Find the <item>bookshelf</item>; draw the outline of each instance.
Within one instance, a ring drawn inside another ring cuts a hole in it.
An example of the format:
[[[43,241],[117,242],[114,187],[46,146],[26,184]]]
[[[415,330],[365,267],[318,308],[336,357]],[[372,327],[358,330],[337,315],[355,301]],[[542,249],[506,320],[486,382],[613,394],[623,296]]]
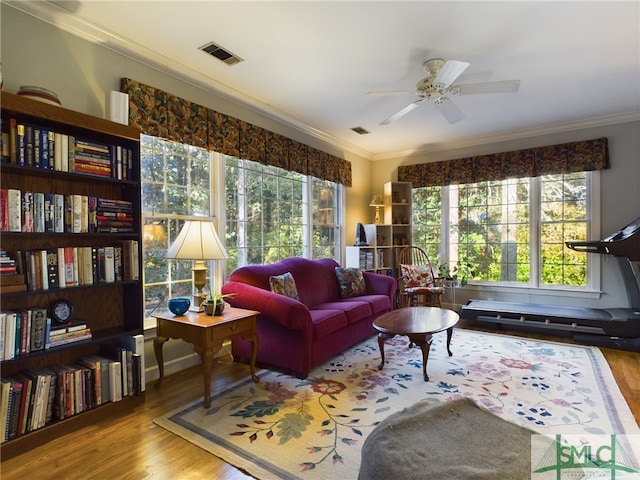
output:
[[[397,250],[402,247],[411,244],[412,238],[411,222],[412,218],[412,184],[408,182],[387,182],[384,186],[384,224],[363,224],[368,245],[364,246],[347,246],[345,263],[346,267],[355,268],[395,276]]]
[[[387,182],[384,186],[384,223],[391,225],[392,233],[392,244],[396,247],[411,245],[412,239],[412,230],[411,226],[412,216],[412,184],[409,182]]]
[[[32,351],[1,362],[2,377],[6,378],[26,369],[38,369],[56,364],[73,364],[83,356],[99,354],[105,344],[115,345],[122,336],[140,335],[143,331],[143,288],[140,278],[141,266],[141,208],[139,131],[131,127],[2,91],[2,119],[3,143],[10,137],[10,120],[106,147],[118,158],[123,151],[125,170],[114,163],[112,172],[101,165],[96,173],[88,173],[88,168],[66,171],[29,164],[19,166],[15,155],[3,149],[3,161],[1,165],[1,188],[6,189],[91,198],[107,199],[130,206],[127,228],[50,231],[8,231],[2,226],[0,245],[13,259],[21,255],[16,252],[88,248],[96,251],[107,246],[128,246],[128,264],[123,275],[107,281],[94,275],[90,282],[72,284],[61,288],[49,288],[33,284],[25,290],[2,294],[0,298],[0,310],[7,311],[44,307],[51,316],[51,306],[61,298],[73,304],[74,320],[87,324],[93,334],[90,339],[42,350]],[[67,433],[121,412],[130,411],[133,406],[144,402],[144,391],[136,395],[128,395],[120,401],[108,402],[16,437],[0,445],[0,454],[3,461]]]
[[[393,267],[392,225],[376,224],[363,224],[368,246],[346,246],[346,259],[345,266],[352,268],[359,268],[364,270],[387,274]]]

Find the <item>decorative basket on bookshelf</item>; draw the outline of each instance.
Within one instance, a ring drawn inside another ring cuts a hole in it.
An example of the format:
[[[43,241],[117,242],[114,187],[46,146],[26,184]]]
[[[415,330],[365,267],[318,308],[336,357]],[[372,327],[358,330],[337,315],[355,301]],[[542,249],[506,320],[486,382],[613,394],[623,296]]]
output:
[[[17,94],[26,97],[46,103],[61,106],[62,104],[57,94],[54,92],[45,88],[36,86],[21,86]]]

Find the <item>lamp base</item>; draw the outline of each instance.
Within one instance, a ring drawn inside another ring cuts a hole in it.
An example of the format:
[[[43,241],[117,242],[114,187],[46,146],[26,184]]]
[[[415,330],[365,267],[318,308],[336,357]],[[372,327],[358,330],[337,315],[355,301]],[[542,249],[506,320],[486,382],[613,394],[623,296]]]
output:
[[[189,306],[189,311],[194,312],[203,312],[204,310],[204,303],[205,297],[202,295],[198,294],[194,294],[193,296],[193,300],[190,307]]]

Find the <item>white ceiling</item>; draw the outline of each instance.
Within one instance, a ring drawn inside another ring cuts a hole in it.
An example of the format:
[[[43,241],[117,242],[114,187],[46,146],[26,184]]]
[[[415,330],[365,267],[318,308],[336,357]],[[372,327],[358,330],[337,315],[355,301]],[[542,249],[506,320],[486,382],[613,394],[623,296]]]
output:
[[[6,2],[70,31],[157,66],[177,76],[323,138],[340,147],[375,160],[406,153],[529,135],[551,131],[640,119],[640,1],[525,2],[347,1],[232,1],[125,1]],[[414,90],[416,82],[426,76],[421,63],[436,56],[471,63],[455,83],[467,83],[519,79],[521,83],[518,93],[474,95],[453,98],[466,118],[450,125],[432,104],[426,102],[389,126],[378,123],[417,98],[413,95],[368,98],[367,91],[392,90]],[[231,67],[197,49],[212,40],[245,60]],[[363,127],[369,135],[356,135],[350,128]]]

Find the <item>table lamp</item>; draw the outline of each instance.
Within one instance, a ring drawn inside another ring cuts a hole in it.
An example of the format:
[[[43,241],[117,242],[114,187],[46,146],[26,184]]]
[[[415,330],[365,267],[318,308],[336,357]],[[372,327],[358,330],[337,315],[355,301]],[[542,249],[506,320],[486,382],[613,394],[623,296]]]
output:
[[[370,203],[370,207],[375,207],[375,218],[374,223],[378,225],[382,223],[380,215],[380,207],[384,206],[382,195],[374,195]]]
[[[174,259],[186,259],[195,260],[192,270],[193,282],[196,289],[190,311],[203,311],[202,304],[205,298],[203,290],[206,283],[207,267],[203,260],[219,260],[229,258],[226,250],[217,236],[213,222],[209,220],[187,220],[179,234],[166,253],[165,258]],[[214,293],[213,287],[210,292]]]

